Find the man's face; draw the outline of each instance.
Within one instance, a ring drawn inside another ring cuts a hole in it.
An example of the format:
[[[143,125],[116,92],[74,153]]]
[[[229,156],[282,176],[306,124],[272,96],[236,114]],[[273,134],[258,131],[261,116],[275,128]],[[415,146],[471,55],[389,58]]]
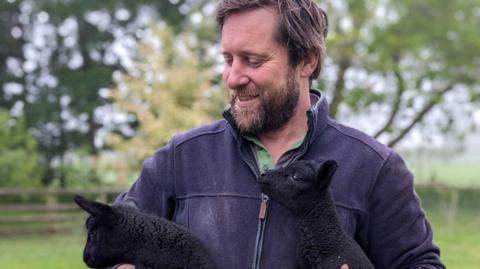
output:
[[[254,9],[227,16],[222,31],[222,45],[225,64],[223,78],[229,89],[231,100],[231,111],[240,132],[247,134],[254,134],[276,130],[283,126],[293,115],[297,106],[299,97],[298,72],[294,67],[289,67],[288,51],[276,41],[274,35],[276,28],[277,15],[269,9]]]

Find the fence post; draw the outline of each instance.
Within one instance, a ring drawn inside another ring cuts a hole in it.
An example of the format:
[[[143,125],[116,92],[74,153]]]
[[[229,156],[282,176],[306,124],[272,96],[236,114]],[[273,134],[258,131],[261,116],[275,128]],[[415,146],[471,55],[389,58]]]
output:
[[[454,225],[456,220],[460,193],[459,195],[459,190],[455,189],[450,189],[448,192],[448,198],[445,202],[445,210],[444,214],[447,225],[452,226]]]
[[[56,230],[55,223],[55,210],[58,204],[58,198],[56,193],[51,190],[53,189],[48,189],[45,193],[46,197],[46,211],[48,222],[48,231],[53,234]]]

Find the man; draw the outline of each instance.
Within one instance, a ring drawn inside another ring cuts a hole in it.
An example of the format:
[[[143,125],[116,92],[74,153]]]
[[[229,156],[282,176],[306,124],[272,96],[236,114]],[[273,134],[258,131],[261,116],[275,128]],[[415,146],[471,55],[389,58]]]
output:
[[[129,203],[143,211],[161,216],[186,226],[205,244],[219,268],[299,268],[296,253],[296,220],[287,210],[261,193],[255,178],[266,168],[285,165],[297,159],[335,159],[339,167],[333,179],[331,189],[344,230],[359,243],[376,268],[444,268],[439,258],[439,249],[432,244],[432,232],[413,188],[412,176],[401,159],[395,152],[359,131],[341,125],[328,117],[328,104],[322,93],[310,89],[311,81],[318,77],[324,56],[327,27],[327,16],[310,0],[223,0],[218,4],[217,19],[221,33],[221,42],[225,64],[223,78],[229,89],[232,106],[224,113],[225,119],[176,136],[152,157],[146,160],[141,175],[128,192],[119,196],[117,202]],[[133,268],[130,264],[119,268]]]

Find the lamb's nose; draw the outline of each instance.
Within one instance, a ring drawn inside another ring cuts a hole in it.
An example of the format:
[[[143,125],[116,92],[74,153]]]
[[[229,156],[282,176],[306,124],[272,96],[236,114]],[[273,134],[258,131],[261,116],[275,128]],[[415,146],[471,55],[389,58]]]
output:
[[[264,172],[260,174],[260,177],[262,177],[266,176],[266,173]]]

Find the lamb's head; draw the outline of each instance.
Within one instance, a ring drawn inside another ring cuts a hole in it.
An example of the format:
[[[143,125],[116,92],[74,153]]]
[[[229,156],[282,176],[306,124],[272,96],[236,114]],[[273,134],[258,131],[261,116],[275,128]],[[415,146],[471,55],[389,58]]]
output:
[[[263,193],[290,210],[293,214],[301,215],[309,211],[323,195],[327,192],[333,175],[336,170],[337,166],[336,162],[332,160],[319,161],[309,160],[302,160],[294,162],[288,166],[267,171],[260,176],[257,180]]]
[[[84,262],[90,267],[95,268],[102,268],[111,266],[125,261],[126,245],[124,231],[124,212],[118,210],[118,209],[105,204],[87,200],[80,196],[75,196],[74,201],[83,209],[90,214],[86,222],[88,233],[83,255]]]

